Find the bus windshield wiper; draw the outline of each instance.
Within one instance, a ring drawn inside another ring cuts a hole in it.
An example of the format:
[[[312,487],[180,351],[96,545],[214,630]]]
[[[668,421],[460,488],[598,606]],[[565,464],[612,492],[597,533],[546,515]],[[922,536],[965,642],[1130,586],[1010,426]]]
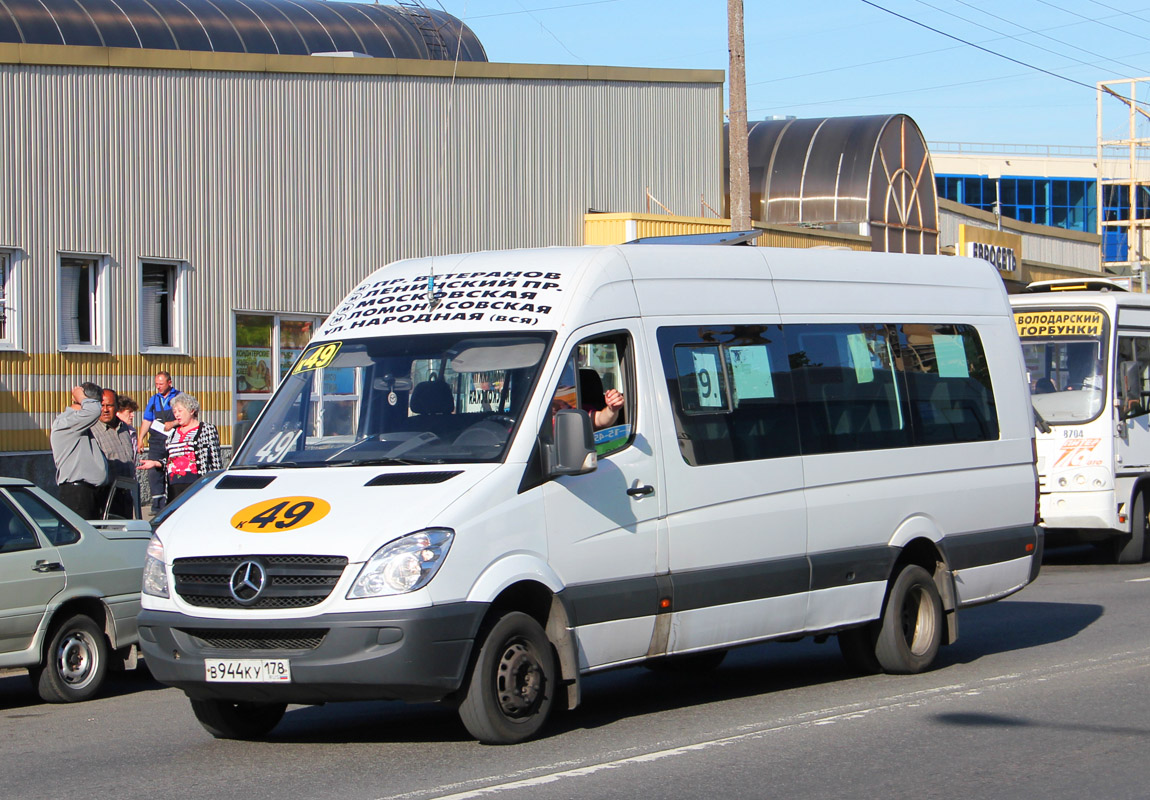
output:
[[[365,458],[339,462],[327,465],[334,467],[365,466],[378,466],[395,465],[412,466],[416,465],[444,463],[444,459],[430,459],[383,457],[376,458]]]

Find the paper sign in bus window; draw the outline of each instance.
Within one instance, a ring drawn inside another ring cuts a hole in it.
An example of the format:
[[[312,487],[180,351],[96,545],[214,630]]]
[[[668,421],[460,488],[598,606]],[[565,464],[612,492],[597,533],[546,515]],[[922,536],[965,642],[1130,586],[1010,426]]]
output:
[[[733,346],[726,349],[734,386],[734,395],[738,400],[770,398],[775,397],[768,351],[766,345],[754,345],[750,346]]]
[[[871,358],[871,353],[867,341],[866,334],[856,333],[847,336],[852,361],[856,374],[857,383],[862,384],[873,382],[874,378],[874,369]]]
[[[940,377],[949,378],[965,378],[970,377],[969,369],[962,335],[933,334],[932,338],[935,351],[938,373]]]
[[[724,406],[720,369],[718,356],[716,350],[708,349],[692,349],[692,362],[696,379],[698,406],[706,408],[720,408]]]

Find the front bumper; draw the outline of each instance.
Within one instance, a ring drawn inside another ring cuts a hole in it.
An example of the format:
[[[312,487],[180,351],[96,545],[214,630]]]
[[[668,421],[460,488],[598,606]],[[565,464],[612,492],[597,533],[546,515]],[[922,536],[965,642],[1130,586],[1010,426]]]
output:
[[[472,646],[488,605],[477,603],[459,603],[404,611],[330,614],[300,619],[257,620],[201,618],[174,612],[142,611],[138,620],[141,648],[150,671],[159,682],[181,689],[193,699],[310,704],[346,700],[373,700],[438,701],[457,690],[465,677]],[[209,683],[205,677],[205,661],[212,658],[245,659],[287,658],[290,662],[292,683]]]
[[[1118,522],[1116,496],[1113,490],[1104,491],[1044,492],[1040,494],[1040,514],[1047,527],[1053,529],[1093,529],[1104,530],[1127,529],[1129,527]]]

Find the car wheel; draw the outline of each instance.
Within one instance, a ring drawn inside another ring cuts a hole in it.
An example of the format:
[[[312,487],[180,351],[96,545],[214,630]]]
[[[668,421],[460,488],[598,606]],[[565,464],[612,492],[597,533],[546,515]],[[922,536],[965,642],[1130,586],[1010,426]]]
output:
[[[498,619],[484,639],[458,709],[459,716],[469,732],[481,742],[489,744],[510,744],[523,741],[538,733],[547,720],[556,688],[556,667],[552,645],[538,622],[527,614],[513,611]]]
[[[914,674],[927,669],[933,662],[941,644],[943,629],[943,613],[940,595],[932,577],[923,567],[908,564],[897,576],[892,584],[875,647],[875,655],[885,672],[893,674]]]
[[[201,700],[191,699],[190,704],[197,719],[205,729],[216,738],[248,740],[264,738],[281,720],[286,710],[286,703],[233,702],[224,700]]]
[[[54,628],[50,636],[43,663],[30,673],[41,698],[47,702],[58,703],[74,702],[89,699],[101,688],[108,669],[109,647],[103,632],[93,619],[82,613],[69,618]]]

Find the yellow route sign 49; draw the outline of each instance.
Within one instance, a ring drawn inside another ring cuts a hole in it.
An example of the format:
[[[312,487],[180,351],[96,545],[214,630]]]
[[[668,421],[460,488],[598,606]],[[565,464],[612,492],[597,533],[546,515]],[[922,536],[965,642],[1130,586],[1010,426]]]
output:
[[[318,498],[301,496],[270,499],[244,508],[232,517],[231,524],[234,528],[246,532],[276,532],[294,530],[304,527],[320,520],[328,514],[331,508],[330,503]]]

